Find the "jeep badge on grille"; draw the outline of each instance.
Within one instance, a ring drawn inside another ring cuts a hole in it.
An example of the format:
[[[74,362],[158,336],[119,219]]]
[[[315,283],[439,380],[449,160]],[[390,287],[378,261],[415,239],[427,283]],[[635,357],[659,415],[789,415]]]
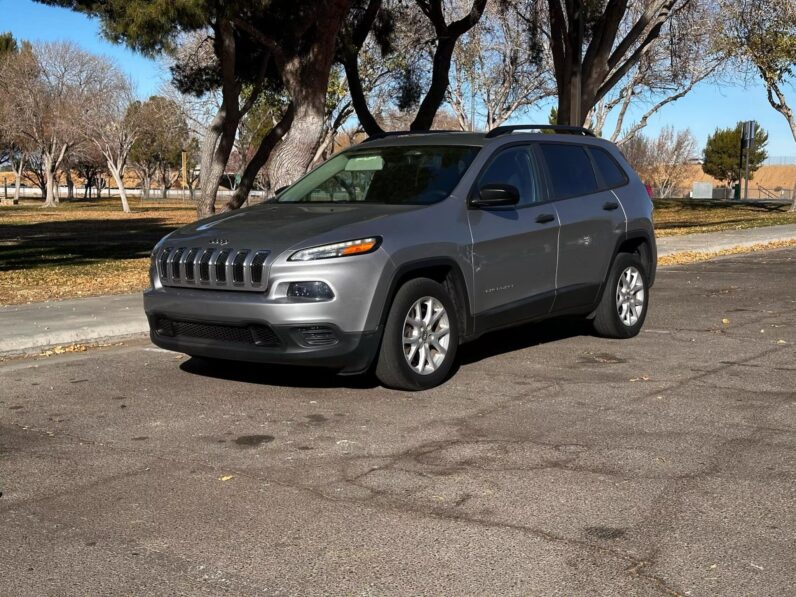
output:
[[[229,244],[227,239],[219,238],[214,238],[209,241],[209,245],[214,245],[221,246]]]

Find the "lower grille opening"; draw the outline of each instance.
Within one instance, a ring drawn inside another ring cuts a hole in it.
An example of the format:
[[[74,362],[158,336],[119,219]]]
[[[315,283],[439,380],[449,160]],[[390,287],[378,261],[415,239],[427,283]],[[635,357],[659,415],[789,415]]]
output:
[[[312,326],[308,327],[303,327],[298,330],[302,337],[305,344],[309,346],[327,346],[337,344],[339,340],[335,332],[331,328],[324,326]]]
[[[214,324],[201,322],[173,320],[165,317],[161,317],[156,320],[155,331],[158,335],[169,337],[183,337],[233,343],[253,345],[264,347],[275,347],[281,344],[279,338],[269,326],[262,324],[255,324],[248,326],[239,326],[220,324]]]

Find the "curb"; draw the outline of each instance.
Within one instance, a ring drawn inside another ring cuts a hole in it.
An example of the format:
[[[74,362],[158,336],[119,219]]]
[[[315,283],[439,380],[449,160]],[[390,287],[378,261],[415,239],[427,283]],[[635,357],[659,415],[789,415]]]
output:
[[[96,342],[144,336],[149,332],[148,322],[143,311],[142,295],[138,293],[131,295],[107,296],[0,307],[0,328],[6,331],[0,338],[0,356],[7,357],[36,354],[54,346]]]

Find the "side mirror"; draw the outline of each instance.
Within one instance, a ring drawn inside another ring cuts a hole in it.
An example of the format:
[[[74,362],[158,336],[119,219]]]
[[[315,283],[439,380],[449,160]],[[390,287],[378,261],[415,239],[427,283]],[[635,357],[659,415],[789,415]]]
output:
[[[477,208],[483,208],[516,205],[519,201],[519,192],[517,188],[511,185],[503,184],[489,184],[482,186],[479,190],[479,195],[471,199],[470,206]]]

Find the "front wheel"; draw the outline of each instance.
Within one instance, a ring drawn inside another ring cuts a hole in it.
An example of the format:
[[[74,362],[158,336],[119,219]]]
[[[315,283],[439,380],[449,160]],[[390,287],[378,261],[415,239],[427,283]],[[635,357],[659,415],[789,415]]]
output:
[[[398,290],[389,312],[376,367],[376,376],[385,386],[405,390],[420,390],[433,387],[443,382],[449,374],[454,362],[459,340],[458,322],[453,302],[443,286],[431,279],[419,278],[407,282]]]
[[[648,279],[645,265],[637,254],[619,253],[615,259],[602,297],[593,320],[593,328],[598,335],[609,338],[628,338],[638,335],[643,325],[649,304]]]

